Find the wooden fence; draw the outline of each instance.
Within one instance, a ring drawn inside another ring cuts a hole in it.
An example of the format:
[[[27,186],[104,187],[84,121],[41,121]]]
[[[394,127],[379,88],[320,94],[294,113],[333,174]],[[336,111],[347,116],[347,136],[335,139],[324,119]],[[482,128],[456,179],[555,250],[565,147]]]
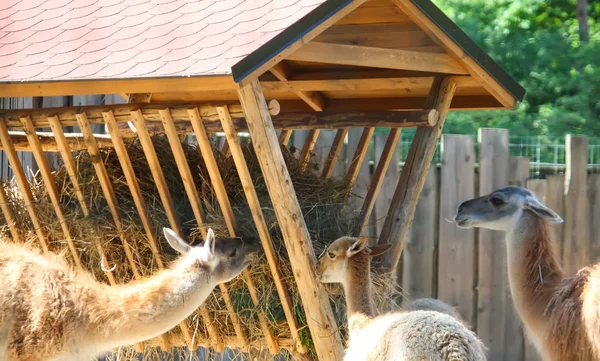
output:
[[[538,360],[535,350],[524,338],[520,320],[514,309],[508,283],[504,233],[485,230],[461,230],[450,222],[459,204],[463,201],[509,184],[528,187],[540,200],[564,217],[565,223],[553,226],[553,235],[560,250],[562,262],[567,272],[572,274],[585,265],[600,259],[600,174],[588,174],[588,137],[566,135],[566,174],[548,176],[544,179],[529,179],[529,158],[509,157],[509,131],[501,129],[481,129],[477,139],[464,135],[442,135],[440,153],[441,164],[431,168],[416,211],[413,224],[404,250],[402,263],[397,271],[402,284],[404,299],[412,300],[422,297],[433,297],[441,299],[456,307],[490,349],[489,361]],[[399,162],[396,158],[390,167],[375,207],[374,214],[366,234],[376,239],[379,233],[399,176]],[[361,130],[351,131],[337,166],[337,172],[344,174],[344,168],[356,147]],[[354,193],[360,198],[366,191],[372,171],[365,161],[359,175]],[[323,159],[329,150],[333,134],[322,133],[315,148],[317,161]],[[376,163],[388,135],[375,134],[371,143],[372,157]],[[305,135],[296,131],[291,143],[301,149]]]

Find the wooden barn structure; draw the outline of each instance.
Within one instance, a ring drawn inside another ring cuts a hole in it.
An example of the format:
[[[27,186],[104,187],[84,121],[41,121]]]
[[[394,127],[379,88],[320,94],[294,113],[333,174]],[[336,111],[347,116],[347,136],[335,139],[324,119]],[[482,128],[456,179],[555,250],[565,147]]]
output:
[[[291,339],[282,339],[265,329],[267,347],[275,354],[281,348],[304,352],[297,339],[299,327],[278,264],[236,134],[248,131],[269,191],[291,263],[315,349],[320,360],[342,360],[343,347],[329,301],[314,273],[315,254],[281,150],[294,130],[310,130],[300,156],[308,160],[322,128],[338,130],[322,173],[329,177],[349,128],[364,129],[347,175],[349,182],[355,179],[375,127],[392,128],[362,208],[362,221],[367,222],[402,128],[418,127],[378,242],[391,242],[395,245],[384,263],[391,268],[397,266],[423,183],[449,110],[511,109],[524,97],[524,89],[429,0],[7,0],[0,3],[0,97],[29,97],[118,94],[128,100],[125,104],[0,111],[0,143],[11,165],[42,248],[47,249],[45,230],[37,219],[35,203],[16,151],[32,151],[59,219],[63,218],[53,177],[44,152],[59,152],[75,187],[79,189],[72,152],[86,149],[95,160],[95,168],[118,229],[120,216],[102,160],[97,157],[99,147],[115,148],[146,230],[152,229],[123,143],[129,138],[139,137],[173,229],[182,233],[148,132],[159,131],[166,133],[184,182],[192,176],[181,149],[180,136],[190,133],[196,136],[231,233],[236,234],[235,223],[209,141],[211,132],[224,132],[227,139],[226,151],[235,161],[289,325]],[[191,346],[240,347],[245,345],[244,329],[236,326],[234,335],[210,334],[210,339],[192,346],[189,330],[183,332]],[[2,189],[0,205],[15,240],[23,236],[14,226],[14,215]],[[199,227],[203,222],[201,205],[195,202],[197,189],[185,188],[194,208]],[[94,134],[91,125],[106,125],[107,135]],[[63,127],[79,126],[82,133],[68,134]],[[79,264],[78,250],[69,243],[75,264]],[[63,222],[65,238],[70,242],[69,225]],[[84,213],[88,210],[82,194],[78,194]],[[251,278],[246,280],[250,293],[254,292]],[[157,237],[148,231],[151,243]],[[206,323],[210,316],[201,312]]]

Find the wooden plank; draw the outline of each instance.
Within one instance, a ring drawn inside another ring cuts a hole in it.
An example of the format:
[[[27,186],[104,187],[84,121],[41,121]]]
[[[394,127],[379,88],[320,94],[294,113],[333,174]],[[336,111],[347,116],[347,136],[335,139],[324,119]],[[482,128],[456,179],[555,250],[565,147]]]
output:
[[[137,268],[135,260],[123,229],[118,206],[118,202],[109,176],[103,161],[97,144],[94,137],[89,123],[84,113],[77,115],[79,125],[88,149],[89,154],[100,183],[105,198],[121,240],[127,258],[132,269],[133,273],[136,278],[142,278]]]
[[[438,232],[439,174],[437,167],[430,167],[415,210],[415,219],[410,228],[402,262],[402,283],[403,297],[412,300],[425,297],[436,297],[436,288],[434,283],[436,267],[435,250]]]
[[[181,176],[184,187],[198,226],[201,230],[205,228],[205,217],[204,212],[200,203],[200,198],[195,184],[194,179],[185,155],[181,141],[178,136],[175,125],[168,108],[159,111],[162,119],[162,123],[174,157],[176,164]]]
[[[152,93],[129,93],[127,99],[127,103],[151,103]]]
[[[82,210],[85,217],[89,216],[89,211],[77,173],[77,167],[72,152],[73,151],[70,147],[59,120],[57,116],[47,118],[53,133],[59,150],[74,190]]]
[[[350,163],[348,170],[348,173],[346,177],[346,182],[349,184],[354,184],[356,180],[362,165],[366,154],[369,147],[371,138],[374,132],[375,128],[365,128],[362,133],[360,139]]]
[[[590,218],[589,222],[590,228],[589,234],[590,238],[590,247],[589,251],[591,264],[596,264],[600,259],[600,174],[589,174],[587,179],[588,183],[588,188],[589,210]]]
[[[0,178],[0,207],[5,220],[9,228],[13,241],[18,244],[22,244],[23,242],[19,232],[18,226],[17,226],[13,210],[5,191],[4,185],[2,180]]]
[[[567,135],[565,147],[566,149],[566,159],[565,182],[564,192],[565,198],[565,216],[563,252],[563,265],[564,269],[567,274],[574,274],[581,268],[589,264],[589,210],[589,203],[587,197],[587,175],[588,153],[588,140],[587,136],[579,135]]]
[[[363,6],[357,9],[339,21],[337,24],[362,24],[385,23],[400,23],[409,21],[407,17],[396,7],[390,2],[388,6],[374,7],[370,6]],[[371,2],[369,2],[364,5],[368,5]]]
[[[351,45],[312,42],[305,45],[286,59],[290,60],[316,62],[330,64],[350,65],[368,67],[430,72],[446,74],[459,74],[463,75],[469,73],[459,63],[447,54],[398,49],[390,49]]]
[[[381,257],[385,267],[391,270],[397,268],[410,225],[413,219],[418,198],[424,185],[430,164],[433,157],[452,98],[456,88],[456,84],[450,77],[436,79],[432,88],[427,106],[439,111],[439,122],[432,128],[419,128],[415,135],[404,165],[386,220],[379,239],[379,243],[393,243],[391,252]]]
[[[282,146],[287,147],[293,131],[290,129],[287,130],[282,130],[279,136],[279,142]]]
[[[297,96],[308,104],[313,110],[318,111],[323,111],[324,107],[325,101],[322,95],[318,92],[310,91],[294,90],[294,92]],[[284,63],[278,63],[271,68],[270,71],[277,78],[281,81],[288,81],[290,77],[289,70],[285,67]]]
[[[336,165],[339,158],[340,151],[341,151],[345,140],[349,130],[349,128],[342,128],[337,131],[328,155],[323,168],[321,176],[324,178],[330,178],[334,170]]]
[[[36,132],[37,137],[44,152],[62,152],[61,147],[58,140],[53,132]],[[63,133],[65,139],[66,145],[71,152],[84,150],[86,149],[83,137],[80,133]],[[31,152],[31,147],[27,139],[25,132],[21,131],[8,131],[13,143],[14,148],[18,151],[24,151]],[[112,142],[108,136],[101,134],[94,134],[96,140],[102,148],[112,148]],[[0,146],[0,150],[3,150],[2,146]]]
[[[394,4],[407,15],[409,19],[415,23],[435,41],[443,47],[455,59],[493,95],[507,108],[511,108],[515,106],[516,102],[515,98],[499,83],[494,78],[490,76],[485,68],[467,54],[454,40],[451,34],[448,34],[433,21],[430,17],[420,10],[417,4],[411,1],[393,0]]]
[[[465,321],[471,325],[475,325],[475,296],[474,289],[476,278],[474,266],[475,262],[475,229],[460,229],[450,221],[461,202],[475,197],[475,150],[474,139],[467,135],[442,135],[442,159],[440,187],[439,226],[439,234],[444,236],[439,237],[438,290],[438,298],[444,301],[458,310]]]
[[[238,86],[244,86],[252,83],[260,76],[287,57],[308,43],[321,33],[332,25],[337,23],[368,0],[355,0],[342,7],[337,9],[301,37],[297,38],[293,43],[289,44],[276,55],[267,60],[260,66],[245,76],[245,78],[238,81]]]
[[[343,358],[343,350],[341,340],[328,297],[317,277],[314,270],[316,258],[312,244],[296,195],[291,179],[286,167],[266,103],[259,82],[255,80],[239,86],[239,96],[245,111],[255,151],[263,173],[264,177],[282,233],[304,309],[306,314],[311,316],[306,318],[315,348],[319,360],[339,360]]]
[[[25,206],[30,217],[38,239],[45,254],[49,252],[46,234],[37,216],[37,212],[35,208],[36,201],[32,193],[31,189],[20,160],[10,138],[5,120],[0,117],[0,143],[1,141],[5,153],[8,159],[16,180],[21,192]]]
[[[401,130],[397,128],[392,128],[385,143],[378,160],[376,169],[372,177],[371,183],[361,209],[359,219],[361,223],[361,231],[367,226],[384,179],[387,173],[389,165],[397,149],[397,145],[400,138]]]
[[[479,229],[478,247],[479,251],[478,270],[479,275],[477,288],[478,292],[478,313],[477,317],[478,333],[483,341],[490,348],[489,361],[504,360],[505,346],[504,341],[507,300],[508,279],[506,252],[503,232]],[[507,130],[501,129],[479,129],[480,153],[480,171],[479,194],[484,195],[508,184],[509,164],[509,135]]]
[[[513,299],[509,290],[505,290],[506,306],[504,349],[504,360],[509,361],[524,361],[526,353],[526,341],[521,320],[515,308]],[[530,171],[530,163],[528,158],[524,157],[509,157],[509,184],[521,187],[527,187]]]
[[[565,200],[564,193],[565,175],[550,175],[546,177],[546,192],[545,196],[546,200],[545,204],[559,214],[564,219],[566,218],[565,211]],[[552,224],[550,228],[551,232],[551,237],[555,243],[561,257],[561,263],[562,259],[564,244],[564,227],[565,223],[564,223]]]
[[[150,220],[142,193],[123,139],[120,134],[119,129],[112,112],[107,112],[103,114],[106,122],[107,128],[115,146],[115,149],[133,199],[148,240],[150,248],[159,269],[166,269],[158,249],[158,242],[152,226]],[[159,337],[161,348],[166,351],[172,348],[166,333]],[[181,323],[182,335],[189,335],[190,333],[185,323]]]
[[[78,270],[82,270],[81,262],[77,248],[75,246],[68,223],[63,211],[60,199],[59,192],[51,172],[50,167],[42,149],[39,140],[36,135],[31,118],[26,117],[21,119],[35,159],[38,165],[42,178],[44,184],[49,196],[67,243],[67,245],[73,258],[75,265]]]
[[[306,168],[310,163],[313,150],[317,141],[317,139],[321,131],[317,129],[313,129],[308,132],[303,147],[299,156],[299,160],[301,164],[302,168]]]
[[[381,233],[394,193],[400,174],[399,169],[400,145],[398,144],[392,152],[390,163],[382,181],[381,188],[374,207],[375,229],[375,233],[378,237]],[[387,137],[385,140],[383,134],[375,135],[375,151],[376,157],[380,156],[383,152],[384,148],[387,143]],[[400,144],[401,137],[400,135],[398,142]]]

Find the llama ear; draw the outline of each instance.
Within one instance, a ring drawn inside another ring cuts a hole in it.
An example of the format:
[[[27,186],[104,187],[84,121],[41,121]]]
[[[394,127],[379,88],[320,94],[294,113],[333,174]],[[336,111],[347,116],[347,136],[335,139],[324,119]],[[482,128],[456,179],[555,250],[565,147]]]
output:
[[[167,241],[172,248],[178,252],[185,255],[190,252],[191,246],[185,242],[185,240],[178,235],[171,229],[166,227],[162,229]]]
[[[543,204],[538,200],[534,197],[527,197],[524,205],[525,209],[529,210],[540,217],[545,219],[554,223],[562,223],[563,219],[554,211]]]
[[[392,245],[388,243],[386,244],[382,244],[371,247],[369,247],[370,251],[369,255],[372,257],[380,255],[388,251],[392,246]]]
[[[352,245],[347,251],[347,257],[352,257],[366,248],[368,244],[368,239],[365,237],[359,237]]]
[[[208,252],[209,254],[213,255],[215,251],[215,238],[214,231],[210,227],[207,231],[206,239],[205,240],[204,247]]]

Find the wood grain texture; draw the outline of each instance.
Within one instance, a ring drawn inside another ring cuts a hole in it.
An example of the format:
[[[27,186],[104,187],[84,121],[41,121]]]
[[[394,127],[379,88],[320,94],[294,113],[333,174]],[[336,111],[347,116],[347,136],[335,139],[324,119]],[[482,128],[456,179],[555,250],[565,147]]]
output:
[[[475,181],[474,172],[476,160],[474,138],[467,135],[443,135],[441,143],[443,149],[440,186],[439,227],[439,234],[444,236],[439,237],[438,290],[438,298],[444,301],[458,310],[465,321],[472,325],[476,324],[475,311],[475,289],[476,275],[474,267],[475,261],[475,229],[460,229],[451,222],[461,202],[475,197]]]
[[[253,145],[262,170],[267,187],[274,207],[291,263],[292,269],[300,294],[305,313],[311,315],[307,320],[317,355],[320,360],[338,360],[343,358],[343,352],[341,340],[328,298],[316,276],[314,269],[316,258],[310,237],[290,178],[262,91],[259,83],[255,80],[239,87],[239,97],[244,109],[248,123]]]

